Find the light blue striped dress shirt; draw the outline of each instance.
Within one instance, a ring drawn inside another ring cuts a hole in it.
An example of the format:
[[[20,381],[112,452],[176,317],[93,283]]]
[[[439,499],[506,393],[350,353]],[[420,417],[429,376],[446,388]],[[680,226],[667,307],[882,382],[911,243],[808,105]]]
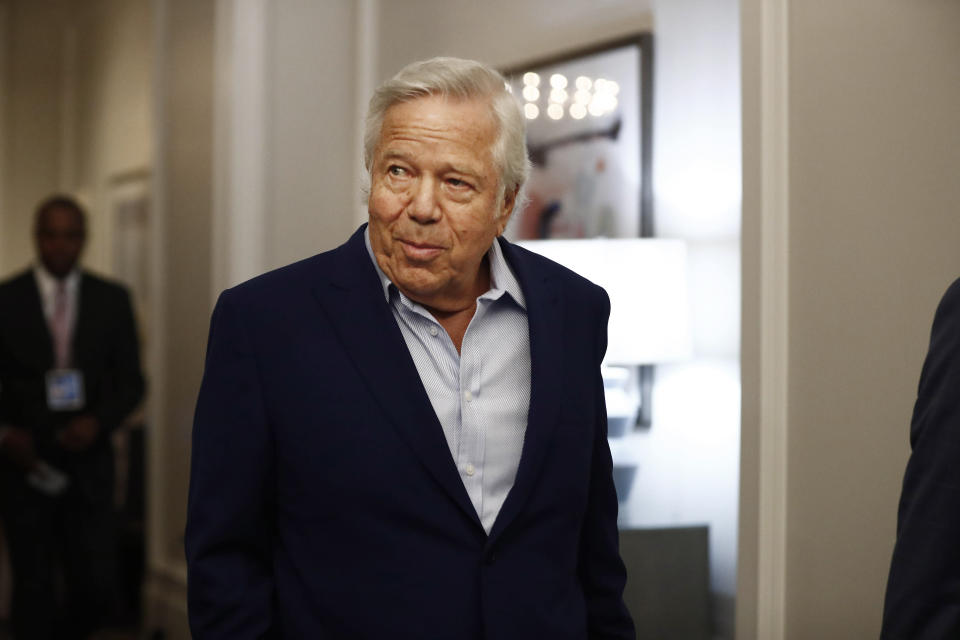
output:
[[[529,332],[525,299],[519,284],[503,255],[498,242],[494,241],[487,255],[490,266],[491,289],[477,299],[477,308],[464,336],[460,354],[445,330],[423,306],[404,296],[381,270],[374,256],[367,231],[366,246],[383,286],[384,293],[418,371],[422,383],[441,425],[452,456],[467,492],[485,530],[488,534],[516,478],[528,419],[531,366]]]

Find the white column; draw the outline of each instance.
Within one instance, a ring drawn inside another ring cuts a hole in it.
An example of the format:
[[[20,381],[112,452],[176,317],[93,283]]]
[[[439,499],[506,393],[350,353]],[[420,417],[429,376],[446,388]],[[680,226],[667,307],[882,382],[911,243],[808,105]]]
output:
[[[786,636],[788,429],[789,285],[789,63],[789,0],[743,0],[743,59],[745,100],[744,135],[744,240],[744,269],[756,269],[756,273],[744,273],[744,291],[751,290],[743,308],[755,334],[744,334],[744,354],[755,354],[756,369],[744,386],[745,405],[756,401],[756,414],[743,422],[743,458],[741,464],[741,514],[753,514],[753,520],[742,519],[739,570],[737,638],[763,640],[783,640]]]
[[[358,151],[354,163],[356,170],[354,185],[357,190],[357,207],[355,217],[356,226],[368,220],[367,206],[361,200],[359,189],[367,183],[368,177],[363,165],[363,142],[364,122],[368,102],[378,83],[376,65],[378,54],[378,47],[379,9],[378,0],[358,0],[356,4],[355,87],[355,102],[357,113],[356,118],[355,147]]]
[[[266,222],[267,82],[266,76],[270,9],[266,0],[216,0],[214,140],[213,167],[214,178],[212,262],[212,295],[215,299],[223,289],[235,285],[265,271],[268,227]]]

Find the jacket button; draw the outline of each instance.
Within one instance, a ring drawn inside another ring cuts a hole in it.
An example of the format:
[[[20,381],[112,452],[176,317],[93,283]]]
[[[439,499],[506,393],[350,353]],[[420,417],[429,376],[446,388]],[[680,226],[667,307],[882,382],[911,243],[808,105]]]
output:
[[[487,566],[493,565],[496,561],[497,556],[495,552],[491,551],[486,554],[484,560],[484,564],[489,565]]]

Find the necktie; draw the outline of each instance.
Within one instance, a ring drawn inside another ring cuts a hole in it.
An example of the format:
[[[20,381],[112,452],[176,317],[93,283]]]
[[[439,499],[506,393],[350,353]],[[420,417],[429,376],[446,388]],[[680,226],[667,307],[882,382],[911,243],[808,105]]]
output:
[[[51,331],[54,343],[55,364],[56,368],[67,368],[70,363],[70,355],[71,341],[68,311],[68,301],[66,287],[66,283],[58,280],[55,293],[53,312],[51,320]]]

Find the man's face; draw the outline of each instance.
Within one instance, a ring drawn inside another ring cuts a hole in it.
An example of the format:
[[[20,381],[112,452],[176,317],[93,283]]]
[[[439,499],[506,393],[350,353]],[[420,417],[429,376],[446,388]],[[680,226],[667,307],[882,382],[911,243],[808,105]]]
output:
[[[77,263],[84,245],[85,233],[81,217],[74,211],[67,208],[55,207],[44,212],[37,221],[36,234],[36,242],[39,259],[48,272],[58,278],[66,277]]]
[[[393,105],[386,111],[372,165],[369,204],[369,227],[372,249],[382,270],[405,295],[434,309],[453,311],[471,302],[488,287],[488,271],[483,262],[486,251],[506,227],[515,194],[508,194],[499,202],[499,174],[490,152],[497,133],[494,118],[486,101],[450,100],[435,95]]]

